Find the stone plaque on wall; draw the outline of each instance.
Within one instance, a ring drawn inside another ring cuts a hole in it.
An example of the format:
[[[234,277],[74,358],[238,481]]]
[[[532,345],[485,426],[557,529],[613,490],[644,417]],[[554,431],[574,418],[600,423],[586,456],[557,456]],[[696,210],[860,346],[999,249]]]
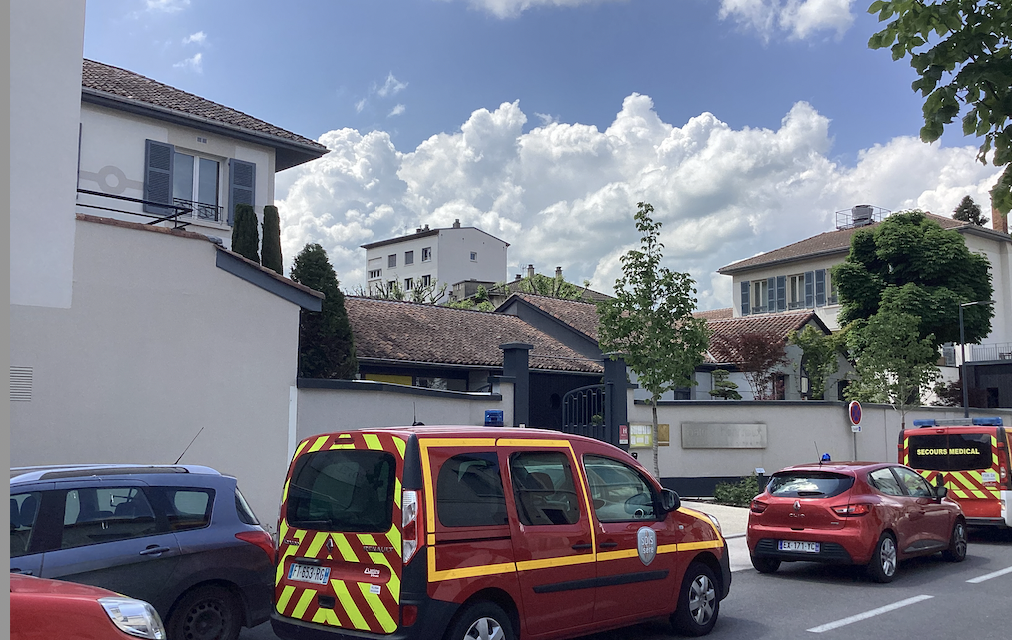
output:
[[[681,427],[681,440],[682,448],[689,449],[766,449],[767,435],[767,427],[765,423],[722,423],[682,422]]]

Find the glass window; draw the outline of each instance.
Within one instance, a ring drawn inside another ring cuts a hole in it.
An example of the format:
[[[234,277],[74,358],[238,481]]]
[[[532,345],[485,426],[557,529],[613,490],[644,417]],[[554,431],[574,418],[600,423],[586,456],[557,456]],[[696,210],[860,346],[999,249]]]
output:
[[[204,158],[199,158],[197,201],[203,204],[218,205],[219,179],[219,162]]]
[[[903,492],[895,477],[889,468],[884,468],[873,471],[869,474],[868,481],[871,486],[883,494],[893,496],[902,496]]]
[[[647,520],[656,520],[655,497],[650,486],[635,469],[621,462],[607,458],[592,456],[584,456],[584,467],[586,471],[595,513],[601,522],[613,522]]]
[[[431,247],[427,247],[422,249],[422,262],[426,262],[431,260]]]
[[[413,251],[406,251],[404,255],[404,264],[407,265],[412,265],[413,263]]]
[[[446,461],[440,468],[436,489],[436,511],[441,524],[448,527],[463,527],[504,525],[508,524],[505,498],[497,455],[493,452],[456,455]]]
[[[348,450],[321,451],[304,455],[297,460],[289,487],[285,517],[291,527],[327,531],[358,532],[385,532],[389,530],[392,520],[395,477],[395,460],[391,454],[382,451]]]
[[[173,198],[189,201],[193,200],[194,172],[194,156],[177,152],[173,154]]]
[[[28,552],[32,532],[41,499],[41,492],[27,492],[29,493],[14,494],[10,495],[11,522],[10,527],[10,557],[16,557],[24,555]]]
[[[470,252],[470,261],[474,262],[477,261],[477,252],[472,252],[474,251]]]
[[[800,309],[805,307],[804,288],[804,274],[789,275],[787,281],[788,293],[788,310],[793,310]]]
[[[168,522],[172,531],[181,531],[207,527],[210,523],[213,501],[214,491],[210,489],[195,488],[160,487],[153,490],[161,493],[165,498],[165,503],[169,510],[167,514]]]
[[[909,455],[908,465],[916,469],[946,471],[960,471],[991,468],[993,464],[992,448],[989,433],[965,433],[963,434],[930,434],[909,436],[907,443]]]
[[[249,525],[258,525],[260,524],[253,511],[237,487],[235,491],[235,505],[238,517],[242,523]]]
[[[143,491],[136,487],[90,487],[67,491],[63,533],[60,547],[64,549],[147,536],[161,533],[150,505]]]
[[[909,469],[902,467],[892,467],[893,470],[906,490],[907,494],[913,497],[933,497],[933,493],[926,481],[917,473]]]
[[[413,278],[406,278],[404,281],[404,287],[405,291],[411,291],[413,288]]]
[[[397,258],[396,254],[392,254],[388,256],[388,268],[392,268],[396,267],[397,262]]]
[[[781,497],[832,497],[840,494],[849,489],[853,484],[854,478],[850,476],[827,472],[813,471],[787,472],[774,474],[767,488],[771,495]]]
[[[752,298],[753,302],[752,313],[762,313],[766,312],[766,304],[768,296],[768,285],[766,280],[752,281]]]
[[[579,502],[575,490],[569,463],[565,454],[556,452],[525,452],[513,454],[510,459],[510,471],[518,514],[521,522],[526,525],[560,525],[577,523],[580,517]]]
[[[423,275],[421,278],[421,286],[424,287],[429,287],[431,284],[431,276],[429,275]]]

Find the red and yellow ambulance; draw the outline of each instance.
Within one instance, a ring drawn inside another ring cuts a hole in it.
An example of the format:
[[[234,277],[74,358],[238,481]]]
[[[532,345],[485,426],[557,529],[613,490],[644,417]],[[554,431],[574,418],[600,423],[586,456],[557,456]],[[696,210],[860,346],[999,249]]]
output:
[[[986,525],[1012,528],[1012,485],[1010,459],[1011,437],[1000,417],[950,420],[915,420],[913,429],[901,430],[899,437],[899,462],[915,469],[932,484],[944,486],[948,489],[948,496],[960,503],[969,525]]]

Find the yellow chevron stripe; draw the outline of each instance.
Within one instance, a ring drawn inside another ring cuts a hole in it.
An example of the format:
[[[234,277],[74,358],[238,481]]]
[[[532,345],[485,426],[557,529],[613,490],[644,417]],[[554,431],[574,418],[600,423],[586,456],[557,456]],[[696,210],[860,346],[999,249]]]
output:
[[[359,610],[352,597],[345,582],[340,580],[332,580],[331,583],[344,611],[351,619],[352,623],[356,629],[364,630],[368,630],[368,625],[364,617]]]
[[[405,453],[406,444],[404,440],[398,437],[393,437],[392,439],[394,444],[403,460]]]
[[[305,556],[307,557],[314,558],[318,556],[328,536],[328,534],[324,532],[319,532],[314,535],[314,537],[306,551]]]
[[[364,440],[366,444],[366,448],[373,450],[382,450],[383,448],[379,438],[376,434],[367,433],[363,435]]]
[[[313,443],[308,449],[308,452],[315,452],[320,450],[330,437],[326,435],[323,435],[316,439]]]
[[[284,587],[276,605],[276,609],[280,614],[286,609],[292,596],[296,591],[295,587],[289,585]]]
[[[320,624],[324,624],[332,626],[339,626],[339,622],[335,610],[320,607],[314,615],[312,619],[312,622]]]
[[[331,450],[346,449],[355,449],[356,445],[352,442],[353,443],[337,443],[333,444],[330,448]]]
[[[369,584],[365,583],[358,583],[358,586],[374,614],[382,630],[386,633],[391,633],[396,629],[397,625],[390,615],[385,606],[380,599],[380,595],[371,593]]]
[[[359,562],[357,555],[351,546],[347,538],[344,534],[333,534],[334,539],[343,559],[348,562]]]
[[[302,441],[298,446],[293,458],[298,457],[306,447],[310,441],[308,439]]]
[[[400,479],[395,476],[395,484],[394,499],[396,507],[399,509],[401,508],[402,500],[402,485]]]
[[[313,599],[317,595],[317,590],[306,588],[303,592],[293,612],[293,617],[297,619],[304,619],[307,610]]]

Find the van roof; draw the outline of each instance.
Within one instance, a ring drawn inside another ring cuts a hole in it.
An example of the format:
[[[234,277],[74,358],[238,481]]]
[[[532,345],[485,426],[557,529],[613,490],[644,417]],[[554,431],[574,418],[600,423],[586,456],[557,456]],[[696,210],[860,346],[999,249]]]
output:
[[[554,430],[533,428],[495,427],[460,425],[421,425],[417,426],[404,426],[374,427],[359,429],[352,429],[316,434],[303,440],[307,440],[340,433],[358,432],[363,433],[396,433],[403,436],[435,437],[453,435],[465,435],[469,437],[551,439],[558,439],[562,438],[593,443],[603,443],[603,441],[587,437]]]

